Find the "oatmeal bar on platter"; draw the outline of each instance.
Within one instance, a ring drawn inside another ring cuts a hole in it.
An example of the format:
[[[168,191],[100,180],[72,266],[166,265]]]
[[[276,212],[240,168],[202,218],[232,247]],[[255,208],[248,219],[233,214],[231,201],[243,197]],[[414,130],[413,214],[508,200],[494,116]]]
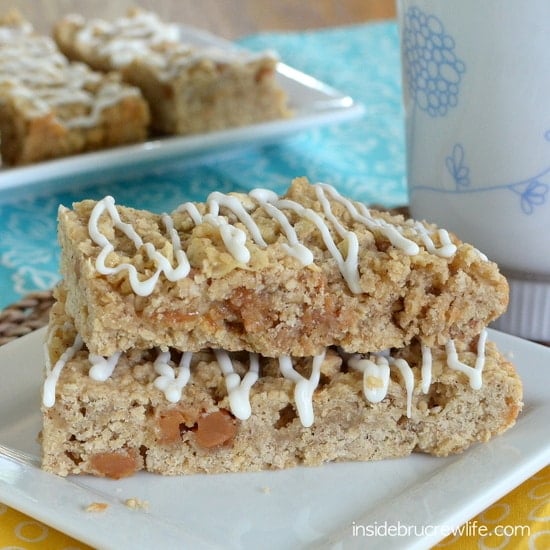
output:
[[[276,80],[277,57],[271,52],[252,53],[240,50],[181,43],[178,25],[163,23],[155,13],[132,9],[127,16],[113,21],[97,19],[87,20],[78,15],[68,15],[55,25],[54,36],[59,48],[71,59],[85,62],[95,69],[120,71],[126,81],[140,88],[148,102],[152,113],[152,129],[158,133],[185,135],[252,124],[292,116],[287,104],[287,96]]]
[[[149,109],[139,90],[121,81],[120,76],[95,72],[82,63],[70,63],[59,51],[51,39],[34,33],[31,26],[18,16],[12,14],[0,19],[0,149],[3,165],[20,165],[145,140],[149,121]]]

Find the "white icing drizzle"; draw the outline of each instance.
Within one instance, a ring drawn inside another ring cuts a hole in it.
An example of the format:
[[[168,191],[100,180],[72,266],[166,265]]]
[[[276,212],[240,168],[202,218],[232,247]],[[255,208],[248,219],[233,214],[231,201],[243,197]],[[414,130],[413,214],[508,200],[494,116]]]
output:
[[[161,391],[163,391],[167,400],[173,403],[180,401],[183,390],[190,378],[191,374],[190,369],[190,365],[192,357],[192,352],[186,352],[182,354],[176,373],[171,360],[170,351],[160,352],[155,361],[154,366],[156,372],[159,376],[154,380],[154,386]]]
[[[450,236],[447,230],[440,228],[437,231],[441,247],[436,247],[426,227],[421,222],[417,221],[414,226],[423,242],[427,251],[438,256],[448,258],[452,257],[456,252],[457,248],[455,244],[451,242]]]
[[[87,128],[97,125],[104,110],[126,97],[139,95],[138,89],[123,84],[114,78],[106,78],[92,71],[83,63],[71,63],[64,57],[50,37],[33,35],[31,26],[1,27],[0,32],[0,83],[10,95],[18,100],[23,100],[33,116],[43,116],[53,113],[58,122],[69,128]],[[79,106],[79,109],[59,109],[63,106]]]
[[[248,195],[261,208],[278,223],[287,241],[281,245],[285,252],[296,259],[304,266],[310,265],[314,260],[313,252],[300,242],[295,229],[284,211],[290,211],[299,217],[311,221],[318,230],[327,249],[335,261],[351,292],[361,293],[359,262],[359,241],[356,233],[345,228],[333,211],[328,197],[343,206],[355,222],[365,225],[368,229],[380,231],[392,244],[408,255],[418,254],[420,248],[415,242],[403,236],[399,227],[372,216],[366,206],[343,198],[331,185],[319,183],[313,186],[324,216],[319,213],[292,200],[279,198],[274,192],[266,189],[254,189]],[[169,281],[176,281],[187,276],[190,271],[190,265],[171,217],[164,213],[162,219],[171,240],[176,262],[175,269],[167,258],[150,243],[144,243],[132,225],[122,222],[112,197],[108,196],[97,202],[90,216],[88,227],[90,238],[102,248],[96,260],[96,268],[99,273],[109,275],[127,270],[130,284],[136,294],[146,296],[152,293],[162,272]],[[214,192],[209,195],[206,202],[207,212],[203,217],[194,203],[183,203],[174,211],[187,213],[195,225],[207,223],[218,229],[226,249],[238,263],[246,264],[250,261],[251,253],[247,245],[249,237],[258,247],[266,248],[267,244],[258,225],[247,210],[242,199],[237,196]],[[133,242],[136,249],[143,247],[157,268],[153,274],[141,280],[135,267],[129,263],[122,263],[113,268],[106,265],[109,254],[114,251],[114,246],[99,230],[99,220],[104,212],[110,216],[115,228],[121,231]],[[448,257],[456,252],[456,246],[450,242],[449,234],[444,230],[439,230],[439,240],[442,246],[436,247],[427,230],[421,223],[409,227],[410,231],[419,236],[429,253]],[[230,223],[227,217],[219,213],[221,208],[231,212],[245,229]],[[345,257],[339,249],[345,249]],[[333,226],[334,236],[329,226]],[[336,243],[337,236],[341,243]]]
[[[314,423],[313,401],[312,399],[313,393],[317,387],[320,379],[320,369],[325,357],[325,351],[321,354],[313,357],[311,374],[309,378],[305,378],[293,368],[292,359],[288,356],[283,356],[279,358],[279,365],[280,371],[284,378],[291,380],[295,383],[294,394],[295,405],[301,422],[304,427],[309,427]]]
[[[344,259],[333,238],[327,225],[321,216],[314,211],[299,204],[293,201],[284,199],[277,202],[278,207],[292,210],[310,221],[317,227],[328,250],[336,262],[342,275],[346,281],[351,291],[355,293],[361,292],[357,267],[357,256],[358,251],[357,242],[357,237],[354,233],[350,232],[346,235],[348,250],[347,258]]]
[[[374,359],[362,358],[359,356],[354,356],[348,360],[348,364],[355,369],[363,372],[363,390],[365,397],[369,402],[376,403],[381,402],[385,397],[388,390],[390,375],[390,368],[387,358],[381,355],[377,355],[372,358]]]
[[[143,243],[141,238],[130,224],[122,222],[115,206],[113,197],[108,196],[98,202],[91,213],[88,226],[89,234],[93,241],[102,248],[94,264],[98,272],[105,275],[112,275],[127,270],[130,284],[134,292],[140,296],[147,296],[151,294],[161,273],[170,281],[176,281],[187,276],[190,271],[190,267],[187,256],[181,248],[179,237],[173,226],[172,219],[166,215],[161,216],[170,235],[178,266],[174,268],[163,254],[156,250],[151,243]],[[137,270],[132,264],[122,263],[115,267],[108,267],[105,263],[110,253],[114,251],[114,247],[110,242],[101,232],[99,228],[99,217],[106,210],[114,223],[115,228],[123,232],[133,243],[137,250],[143,246],[149,257],[156,265],[157,269],[148,279],[140,280]]]
[[[489,260],[487,256],[482,252],[479,249],[475,248],[474,249],[474,250],[478,255],[481,260],[484,261],[488,262]]]
[[[380,353],[365,357],[356,354],[348,357],[347,362],[350,367],[363,373],[363,392],[366,400],[372,403],[379,403],[386,397],[389,386],[391,366],[397,368],[404,383],[406,394],[406,415],[410,418],[412,414],[412,402],[415,380],[413,370],[406,360],[389,356]],[[247,420],[251,415],[250,390],[259,378],[259,356],[253,353],[249,353],[249,369],[242,379],[235,371],[231,358],[227,352],[222,350],[214,350],[217,361],[225,380],[231,412],[240,420]],[[322,364],[325,358],[325,352],[312,358],[311,374],[308,379],[294,369],[291,356],[278,357],[279,369],[283,377],[294,382],[294,400],[299,419],[304,427],[310,427],[314,424],[313,394],[319,383]],[[154,364],[154,369],[158,375],[153,385],[163,393],[168,401],[175,403],[181,399],[182,393],[191,376],[190,366],[193,355],[192,351],[183,353],[176,371],[169,351],[159,352]],[[485,362],[485,349],[488,331],[482,330],[478,340],[475,366],[471,367],[459,361],[454,342],[450,340],[446,343],[447,367],[465,373],[469,378],[471,387],[476,390],[482,387],[482,374]],[[52,407],[55,403],[55,389],[62,369],[84,345],[81,337],[77,335],[73,343],[61,356],[52,368],[46,353],[46,377],[43,388],[43,403],[45,407]],[[122,353],[118,352],[107,359],[90,353],[89,359],[93,366],[89,372],[89,376],[96,381],[105,381],[111,376]],[[431,382],[432,358],[431,348],[422,345],[421,388],[423,393],[428,393]]]
[[[190,265],[186,253],[182,250],[180,237],[174,227],[173,220],[169,215],[163,213],[162,218],[163,222],[170,236],[178,267],[174,269],[163,255],[155,251],[151,244],[149,248],[151,251],[151,255],[154,255],[167,279],[173,282],[187,276],[190,270]]]
[[[395,366],[399,371],[404,382],[406,391],[407,398],[406,413],[408,418],[411,418],[412,414],[412,398],[414,387],[414,375],[412,369],[408,363],[404,359],[400,358],[396,359],[394,358],[390,358],[390,365]]]
[[[210,194],[207,200],[209,207],[209,213],[202,218],[202,223],[208,223],[219,228],[220,235],[228,251],[234,258],[238,262],[244,264],[248,263],[250,259],[250,252],[246,246],[247,236],[244,231],[230,224],[225,217],[219,214],[220,207],[224,207],[232,211],[245,226],[251,234],[256,243],[263,248],[267,246],[260,232],[258,227],[254,222],[239,200],[233,196],[223,194],[218,192],[215,192]]]
[[[92,365],[91,369],[89,371],[89,375],[93,380],[100,381],[105,381],[111,376],[118,362],[121,353],[120,351],[107,358],[94,354],[89,354],[89,360]]]
[[[480,389],[482,385],[482,374],[485,363],[485,346],[487,338],[487,331],[484,329],[479,336],[477,347],[477,355],[475,363],[473,367],[467,365],[459,361],[454,342],[452,339],[447,341],[446,345],[447,359],[447,365],[451,368],[459,371],[467,375],[472,389]]]
[[[361,293],[360,278],[358,267],[359,253],[359,244],[357,236],[354,232],[345,229],[333,213],[329,200],[327,199],[324,191],[330,187],[318,184],[315,189],[317,197],[321,204],[324,212],[327,218],[333,225],[337,232],[345,243],[347,251],[347,258],[344,260],[339,251],[335,242],[330,238],[330,246],[328,243],[329,235],[325,225],[322,229],[316,224],[322,232],[326,244],[337,263],[344,278],[348,283],[350,290],[355,293]],[[349,201],[337,195],[335,198],[340,202],[348,203]]]
[[[226,224],[227,221],[219,216],[219,211],[220,207],[224,207],[234,213],[237,217],[246,227],[256,244],[263,248],[268,247],[262,236],[258,226],[244,207],[242,202],[235,196],[228,195],[218,192],[214,192],[209,195],[207,200],[210,210],[210,214],[217,219],[223,219]],[[206,223],[211,223],[209,218],[205,218]]]
[[[407,417],[411,418],[412,404],[412,396],[414,388],[414,375],[412,369],[404,359],[397,359],[379,354],[375,354],[370,357],[364,358],[359,355],[354,355],[347,360],[350,367],[363,373],[363,392],[367,400],[372,403],[380,403],[386,396],[388,391],[390,376],[390,367],[395,366],[399,371],[404,382],[407,396]]]
[[[399,371],[404,383],[407,395],[407,417],[411,417],[412,407],[412,399],[415,383],[413,370],[403,358],[386,358],[378,353],[369,358],[363,358],[359,355],[351,356],[348,360],[349,366],[363,373],[363,389],[365,397],[369,402],[376,403],[384,399],[388,391],[389,375],[389,366],[395,366]],[[446,344],[447,366],[452,369],[462,372],[468,376],[472,389],[479,390],[482,386],[482,373],[485,362],[485,348],[488,332],[484,329],[480,334],[477,346],[477,355],[474,368],[459,361],[454,342],[451,338]],[[432,378],[432,352],[428,346],[422,345],[421,350],[422,355],[421,372],[421,389],[424,394],[428,393]]]
[[[163,24],[155,13],[140,10],[129,17],[123,17],[111,22],[95,19],[86,24],[80,16],[72,16],[69,20],[80,27],[75,37],[76,46],[86,49],[90,49],[99,55],[108,58],[115,68],[120,68],[129,64],[137,58],[147,55],[148,50],[167,41],[175,42],[179,40],[179,30],[176,24]]]
[[[231,412],[239,419],[244,420],[248,419],[251,415],[250,390],[259,377],[259,355],[252,353],[250,355],[250,366],[248,371],[241,380],[239,374],[235,372],[231,359],[226,351],[220,350],[215,350],[216,359],[225,378]]]
[[[274,204],[278,202],[279,198],[275,192],[265,189],[255,189],[250,192],[250,196],[258,201],[259,205],[274,219],[278,222],[287,239],[288,244],[283,244],[283,249],[290,255],[294,257],[304,266],[312,264],[314,260],[313,253],[299,241],[295,230],[289,222],[288,218]]]
[[[277,58],[271,51],[257,53],[235,48],[223,48],[194,44],[185,44],[180,41],[180,28],[176,25],[162,22],[155,13],[139,10],[131,15],[111,22],[95,19],[86,23],[82,17],[70,17],[78,29],[75,35],[75,47],[84,52],[93,52],[93,56],[107,60],[112,67],[120,69],[136,61],[152,67],[157,73],[158,77],[165,81],[174,77],[182,70],[204,60],[216,63],[245,62],[266,56]]]
[[[428,393],[431,384],[432,372],[432,355],[431,348],[423,344],[421,346],[422,361],[421,370],[421,378],[422,382],[421,387],[422,391],[424,394]]]
[[[351,216],[354,221],[361,223],[371,230],[380,230],[385,237],[396,247],[400,249],[407,255],[415,255],[419,253],[419,246],[413,241],[404,237],[400,232],[396,226],[392,225],[380,218],[373,218],[368,208],[363,203],[354,203],[350,200],[340,195],[335,188],[327,184],[317,184],[317,186],[330,194],[332,199],[343,205]],[[319,197],[319,190],[317,192]]]
[[[175,212],[186,212],[191,218],[195,225],[199,225],[202,221],[202,217],[196,205],[190,202],[186,202],[179,206],[178,207]]]
[[[65,350],[52,368],[48,353],[46,353],[46,376],[43,388],[43,394],[42,399],[44,407],[52,407],[55,403],[55,397],[56,387],[60,374],[66,363],[72,359],[75,355],[83,346],[83,341],[80,335],[77,334],[72,345]]]

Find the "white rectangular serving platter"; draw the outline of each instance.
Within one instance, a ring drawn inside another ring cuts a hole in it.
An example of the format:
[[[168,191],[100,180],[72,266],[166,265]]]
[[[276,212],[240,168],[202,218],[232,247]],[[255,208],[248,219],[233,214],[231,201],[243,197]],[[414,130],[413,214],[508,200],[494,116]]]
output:
[[[40,450],[37,440],[41,422],[40,407],[44,329],[0,347],[0,501],[97,548],[107,549],[174,548],[272,549],[291,548],[364,549],[427,549],[437,542],[446,530],[458,527],[535,473],[550,462],[550,439],[547,434],[550,415],[550,349],[492,330],[489,337],[497,343],[501,352],[515,363],[524,384],[524,408],[515,427],[486,444],[474,446],[463,454],[443,459],[420,455],[378,462],[331,464],[316,468],[297,468],[285,471],[245,474],[207,475],[167,477],[144,473],[118,481],[82,476],[63,479],[40,470],[38,458]],[[422,536],[412,536],[370,537],[357,536],[365,528],[383,524],[416,526],[416,533],[428,526]],[[92,501],[110,504],[105,512],[95,515],[84,510]],[[130,497],[149,502],[148,509],[129,509],[124,503]]]
[[[277,80],[289,96],[289,105],[294,115],[290,118],[277,120],[202,134],[152,139],[143,143],[117,147],[106,150],[76,155],[20,167],[0,167],[0,192],[12,191],[47,185],[49,191],[55,189],[56,184],[71,176],[96,173],[121,168],[141,166],[147,163],[167,161],[273,143],[302,131],[319,126],[343,122],[360,117],[364,112],[364,107],[349,96],[283,63],[278,63]],[[226,49],[239,49],[235,44],[195,28],[182,26],[180,34],[182,42],[220,47]]]

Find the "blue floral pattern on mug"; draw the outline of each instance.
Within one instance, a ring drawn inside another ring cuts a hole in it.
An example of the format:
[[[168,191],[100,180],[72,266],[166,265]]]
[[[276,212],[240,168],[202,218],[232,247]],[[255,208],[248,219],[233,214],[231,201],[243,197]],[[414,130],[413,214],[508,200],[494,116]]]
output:
[[[402,39],[403,45],[403,62],[408,90],[416,105],[432,117],[445,116],[449,110],[457,105],[462,77],[466,70],[466,64],[454,54],[455,40],[447,33],[441,20],[437,17],[426,13],[416,7],[410,7],[405,14]]]
[[[465,162],[465,154],[463,146],[459,143],[454,145],[451,155],[446,157],[445,162],[447,168],[455,184],[454,192],[458,193],[505,190],[510,191],[519,196],[521,210],[528,215],[532,214],[537,206],[541,206],[546,203],[550,184],[545,182],[544,179],[549,179],[550,175],[550,167],[540,172],[533,176],[521,181],[491,186],[492,187],[476,188],[470,186],[469,169]],[[550,141],[550,132],[546,132],[545,138]]]
[[[470,186],[470,176],[469,178],[470,171],[469,167],[465,164],[465,155],[463,146],[459,144],[455,144],[453,148],[452,154],[445,159],[445,164],[455,183],[457,188],[464,188]]]

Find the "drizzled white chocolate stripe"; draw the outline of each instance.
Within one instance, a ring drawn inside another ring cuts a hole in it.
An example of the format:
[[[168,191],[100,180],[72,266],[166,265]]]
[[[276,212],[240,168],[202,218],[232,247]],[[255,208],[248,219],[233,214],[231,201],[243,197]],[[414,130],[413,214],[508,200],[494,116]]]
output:
[[[31,33],[32,27],[0,27],[0,82],[13,97],[24,99],[34,116],[44,116],[61,106],[78,105],[84,107],[85,113],[72,114],[68,109],[58,115],[58,120],[68,128],[89,128],[98,124],[105,109],[116,104],[126,97],[134,97],[139,95],[137,88],[124,85],[115,80],[107,81],[99,73],[95,73],[81,63],[70,63],[61,53],[49,37],[35,35]]]
[[[188,44],[181,42],[180,29],[177,25],[164,22],[154,13],[141,10],[128,17],[123,17],[113,21],[94,19],[87,22],[80,16],[70,16],[66,18],[78,27],[75,37],[75,47],[85,51],[92,51],[96,55],[108,61],[112,68],[121,69],[136,61],[154,68],[161,79],[166,81],[176,76],[185,68],[204,60],[214,63],[248,62],[268,56],[276,59],[276,55],[271,51],[255,52],[234,48],[221,48],[208,45]]]
[[[422,361],[421,370],[421,378],[422,382],[421,389],[424,394],[428,393],[431,384],[432,370],[432,355],[431,348],[423,344],[421,346]]]
[[[77,46],[94,51],[100,56],[108,58],[115,68],[120,68],[132,62],[135,58],[147,56],[148,51],[152,48],[167,41],[175,42],[179,40],[179,28],[174,24],[163,24],[155,13],[141,11],[136,13],[131,17],[123,17],[112,22],[96,19],[91,20],[86,24],[83,18],[78,15],[67,16],[66,20],[79,26],[79,30],[76,34],[75,41]]]
[[[335,261],[351,292],[360,294],[359,245],[357,234],[345,228],[333,212],[329,198],[343,206],[355,222],[362,224],[370,230],[377,230],[394,245],[408,255],[418,254],[420,249],[418,244],[402,235],[400,227],[374,217],[364,205],[343,198],[331,185],[319,183],[314,185],[315,192],[321,206],[324,218],[318,213],[290,199],[281,199],[272,191],[265,189],[256,189],[250,192],[246,201],[235,196],[214,192],[206,199],[207,212],[203,217],[193,203],[183,203],[175,212],[187,212],[194,224],[207,223],[218,229],[226,249],[238,263],[245,265],[250,261],[250,252],[247,246],[249,239],[262,249],[267,247],[260,228],[248,211],[245,203],[250,199],[278,223],[287,240],[283,247],[286,253],[295,258],[305,267],[314,261],[313,252],[300,242],[295,229],[285,211],[289,211],[301,218],[312,222],[320,234],[327,249]],[[88,229],[90,237],[101,249],[96,260],[95,267],[99,273],[106,275],[127,271],[131,287],[137,295],[146,296],[152,293],[161,273],[170,281],[176,281],[187,276],[190,270],[188,258],[182,248],[179,236],[174,227],[172,218],[164,213],[162,218],[172,243],[177,264],[174,269],[169,260],[150,243],[144,243],[132,225],[122,221],[112,197],[107,196],[96,204],[89,218]],[[110,218],[115,228],[122,232],[133,242],[137,250],[142,247],[157,267],[155,273],[148,278],[142,279],[134,266],[128,263],[122,263],[115,267],[108,267],[106,263],[109,255],[116,249],[99,228],[99,219],[105,212]],[[438,236],[441,246],[435,246],[428,230],[419,222],[407,228],[421,239],[429,253],[450,258],[456,251],[456,246],[451,243],[448,231],[438,229]],[[231,212],[246,229],[246,231],[229,223],[227,217],[220,214],[221,207]],[[330,228],[329,224],[344,244],[345,257]]]
[[[50,358],[46,348],[46,360],[46,376],[43,388],[43,405],[46,407],[52,407],[55,403],[55,395],[56,387],[60,374],[66,363],[70,361],[83,346],[83,341],[80,335],[77,334],[73,343],[70,347],[65,350],[52,368]]]
[[[414,375],[412,369],[407,362],[403,359],[386,358],[385,356],[379,355],[373,359],[352,357],[347,363],[356,370],[363,372],[363,392],[366,398],[369,402],[376,403],[380,402],[386,397],[389,385],[390,375],[390,366],[394,366],[399,370],[405,386],[407,397],[406,415],[410,418],[412,413],[412,398],[414,387]]]
[[[462,372],[468,376],[470,382],[470,386],[474,389],[480,389],[482,385],[482,373],[485,362],[485,347],[487,336],[487,331],[483,330],[478,339],[476,361],[474,367],[469,366],[459,361],[454,342],[453,340],[449,340],[446,344],[447,358],[447,364],[450,368]]]
[[[373,354],[366,357],[355,355],[348,357],[347,362],[350,367],[363,373],[363,391],[366,401],[373,403],[379,403],[387,396],[390,378],[390,370],[393,366],[399,371],[406,391],[406,415],[410,418],[412,414],[412,401],[415,379],[412,367],[403,359],[379,354]],[[260,376],[259,358],[257,354],[249,353],[249,369],[242,379],[236,372],[230,355],[222,350],[214,350],[216,360],[225,379],[231,413],[239,419],[245,420],[251,416],[250,390]],[[294,382],[294,402],[300,421],[305,428],[314,424],[313,394],[319,383],[322,365],[325,358],[325,353],[313,357],[310,377],[306,378],[294,369],[292,359],[288,356],[279,357],[279,369],[283,377]],[[154,386],[165,394],[167,400],[175,404],[181,400],[183,390],[191,376],[190,366],[193,353],[187,352],[183,353],[177,370],[170,358],[170,352],[159,352],[154,364],[155,371],[158,375],[154,382]],[[485,363],[485,348],[488,332],[484,329],[478,338],[477,355],[474,368],[459,361],[454,342],[449,340],[446,346],[448,367],[463,373],[469,378],[470,386],[476,390],[482,387],[482,374]],[[74,342],[61,356],[53,368],[48,360],[46,371],[46,378],[43,388],[43,406],[52,407],[55,403],[56,384],[63,368],[83,346],[82,340],[78,334]],[[89,372],[90,377],[98,381],[106,380],[112,373],[121,355],[118,353],[109,358],[103,358],[103,363],[95,356],[89,356],[93,366]],[[426,394],[431,383],[431,349],[422,346],[421,391]],[[101,373],[94,372],[99,363],[103,365]],[[110,369],[109,376],[104,376],[107,372],[103,367]]]
[[[154,366],[156,372],[159,376],[154,380],[154,386],[158,389],[164,392],[166,399],[174,404],[180,401],[183,390],[189,380],[191,375],[190,366],[193,354],[190,352],[183,353],[176,372],[170,358],[170,351],[160,353],[155,361]]]
[[[111,376],[118,362],[121,352],[118,352],[107,358],[94,354],[89,354],[89,362],[93,365],[89,372],[89,376],[96,381],[105,381]]]
[[[235,372],[231,359],[225,350],[216,350],[215,353],[218,364],[224,375],[227,389],[231,412],[238,418],[242,420],[249,418],[251,414],[250,395],[250,391],[253,385],[259,379],[259,355],[252,353],[250,355],[250,366],[249,370],[241,380],[240,376]]]
[[[348,365],[355,369],[363,373],[363,391],[366,399],[372,403],[377,403],[382,401],[385,397],[388,390],[390,375],[390,370],[389,363],[386,357],[382,355],[378,355],[371,358],[362,358],[359,356],[355,356],[348,359]]]
[[[311,374],[309,378],[304,377],[293,368],[292,361],[289,356],[284,356],[279,358],[279,367],[283,377],[292,381],[295,383],[294,396],[295,403],[299,418],[304,427],[309,427],[314,423],[313,400],[313,393],[317,387],[320,379],[320,370],[325,357],[325,352],[313,358]]]
[[[181,243],[178,235],[174,228],[172,218],[166,215],[161,216],[167,230],[170,235],[177,263],[177,268],[173,268],[169,261],[163,254],[156,250],[151,243],[144,243],[142,239],[131,224],[126,223],[121,220],[112,197],[107,197],[98,203],[91,213],[88,226],[90,236],[102,249],[96,260],[96,268],[99,273],[106,275],[114,274],[127,270],[130,284],[135,293],[141,296],[146,296],[152,293],[161,273],[170,281],[176,281],[187,276],[190,270],[190,265],[186,254],[181,248]],[[105,210],[112,220],[115,227],[126,235],[133,243],[137,250],[143,245],[149,257],[157,266],[156,272],[148,279],[140,280],[137,270],[134,266],[128,263],[123,263],[114,268],[108,267],[105,263],[109,254],[114,251],[114,247],[106,237],[100,232],[98,224],[100,217]]]

